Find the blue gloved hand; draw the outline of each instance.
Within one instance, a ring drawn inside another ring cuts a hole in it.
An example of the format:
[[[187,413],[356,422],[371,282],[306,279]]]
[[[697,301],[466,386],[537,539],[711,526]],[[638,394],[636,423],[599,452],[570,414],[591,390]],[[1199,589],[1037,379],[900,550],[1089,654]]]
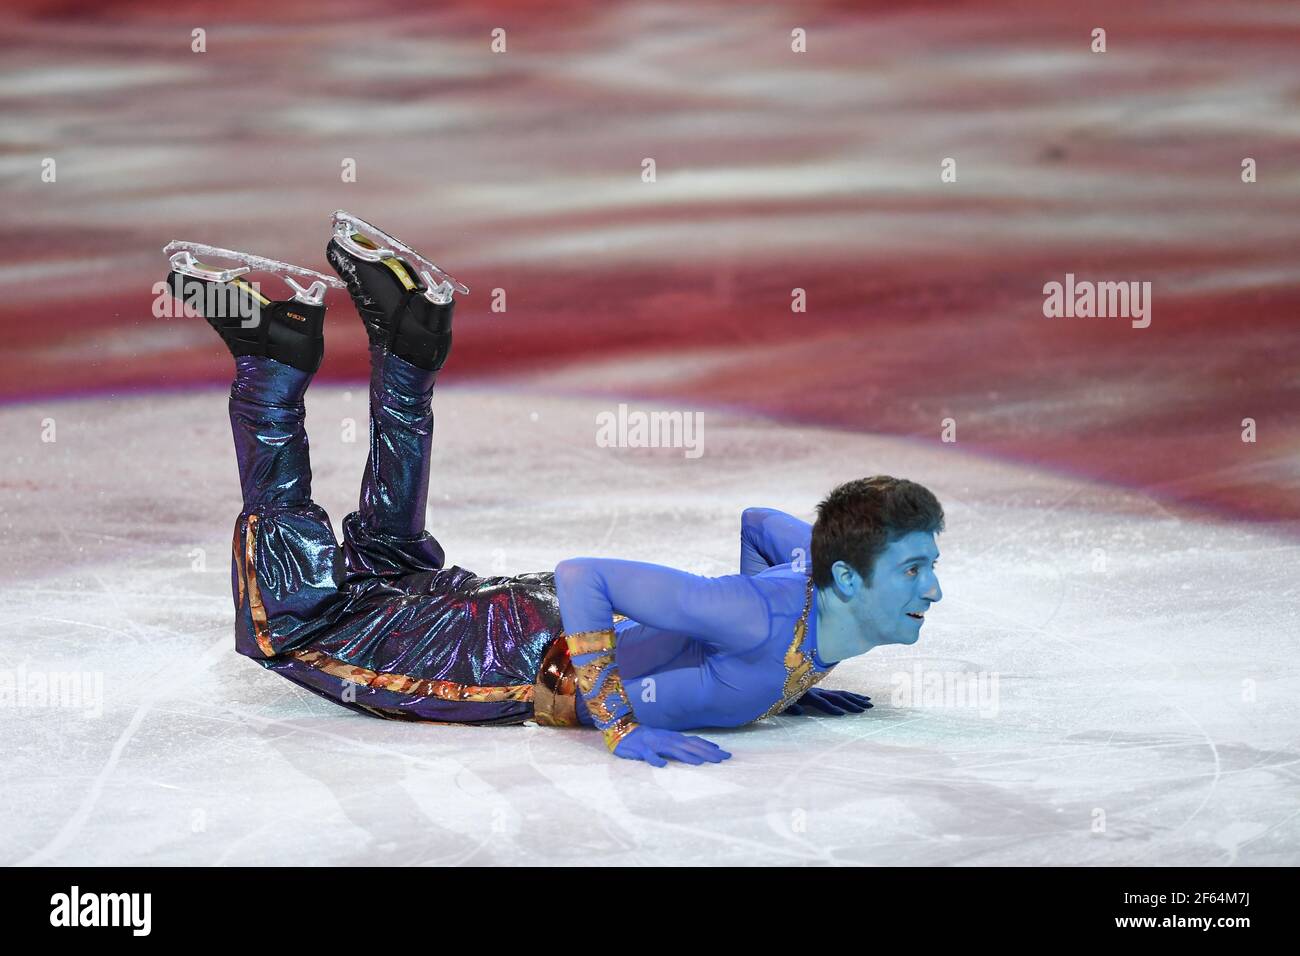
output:
[[[625,759],[642,760],[656,767],[667,766],[667,758],[672,758],[689,764],[718,763],[732,755],[711,742],[697,736],[688,736],[672,731],[643,726],[639,726],[624,737],[616,746],[613,753]]]
[[[811,707],[831,715],[843,715],[848,712],[861,713],[873,707],[868,696],[845,691],[831,691],[812,688],[784,710],[782,714],[801,715],[806,714],[805,707]]]

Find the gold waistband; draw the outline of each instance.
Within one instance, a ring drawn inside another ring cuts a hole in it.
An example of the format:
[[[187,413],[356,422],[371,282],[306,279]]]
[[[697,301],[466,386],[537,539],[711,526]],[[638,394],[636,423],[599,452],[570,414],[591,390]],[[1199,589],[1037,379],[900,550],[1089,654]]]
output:
[[[578,692],[575,673],[564,633],[560,633],[550,646],[544,656],[534,689],[534,720],[542,726],[582,726],[577,716],[576,699]],[[611,617],[615,624],[629,619],[624,615],[616,612]]]
[[[533,719],[539,724],[546,726],[579,726],[576,707],[577,688],[575,674],[564,636],[562,633],[552,642],[543,658],[534,690],[533,702],[534,708]]]

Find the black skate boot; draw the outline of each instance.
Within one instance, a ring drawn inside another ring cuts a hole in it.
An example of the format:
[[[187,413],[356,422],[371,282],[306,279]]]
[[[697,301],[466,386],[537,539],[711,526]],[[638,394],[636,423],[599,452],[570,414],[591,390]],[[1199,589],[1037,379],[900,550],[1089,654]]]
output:
[[[439,371],[447,359],[452,343],[452,318],[455,304],[446,283],[432,290],[419,277],[413,263],[379,246],[362,232],[349,226],[342,232],[348,241],[340,241],[336,219],[336,237],[329,241],[326,252],[329,262],[343,280],[366,327],[372,348],[382,348],[420,368],[430,371]],[[446,297],[446,302],[434,302],[437,297]]]
[[[167,283],[174,297],[198,311],[221,336],[234,356],[265,356],[313,375],[319,367],[323,356],[324,296],[328,287],[345,288],[339,279],[290,263],[215,246],[175,239],[163,248],[172,268]],[[268,273],[284,281],[294,293],[290,300],[274,301],[261,294],[256,285],[241,278],[251,272]],[[218,260],[230,260],[241,264],[235,267],[206,265],[195,258],[195,253]]]
[[[326,310],[324,304],[310,304],[294,300],[271,301],[242,279],[235,278],[227,282],[213,281],[172,271],[167,280],[173,296],[198,311],[222,338],[233,356],[265,356],[314,375],[322,362],[324,349],[323,324]]]

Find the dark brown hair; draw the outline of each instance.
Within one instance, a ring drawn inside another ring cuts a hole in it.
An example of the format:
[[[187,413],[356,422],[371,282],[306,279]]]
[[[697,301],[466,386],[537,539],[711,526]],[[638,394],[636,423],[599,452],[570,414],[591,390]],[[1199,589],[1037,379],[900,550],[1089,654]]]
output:
[[[816,587],[828,587],[832,581],[831,569],[835,562],[843,560],[858,571],[870,587],[874,563],[890,542],[911,532],[922,531],[936,533],[944,530],[944,512],[937,498],[925,487],[909,480],[879,475],[845,482],[834,489],[817,507],[817,518],[813,527],[811,541],[813,582]]]

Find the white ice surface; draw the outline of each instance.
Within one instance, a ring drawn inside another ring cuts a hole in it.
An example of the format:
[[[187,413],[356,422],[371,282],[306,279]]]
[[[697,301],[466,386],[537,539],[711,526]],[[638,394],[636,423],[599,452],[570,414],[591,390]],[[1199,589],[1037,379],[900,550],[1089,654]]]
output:
[[[387,722],[359,716],[312,696],[234,653],[227,554],[239,495],[222,391],[25,404],[0,410],[3,497],[0,602],[4,662],[11,681],[74,671],[93,675],[78,708],[12,700],[1,707],[0,862],[68,864],[1014,864],[1295,864],[1299,855],[1296,544],[1276,530],[1173,515],[1146,497],[975,457],[956,447],[789,426],[705,410],[704,454],[596,447],[595,413],[617,407],[607,400],[438,386],[430,524],[454,562],[483,574],[548,569],[565,556],[588,554],[651,560],[714,575],[736,570],[740,511],[747,505],[775,506],[805,517],[835,482],[883,471],[928,483],[948,508],[940,574],[945,593],[914,648],[885,648],[841,664],[825,686],[871,693],[877,706],[863,716],[779,718],[738,730],[703,732],[735,755],[719,766],[657,768],[609,757],[594,732],[523,727],[475,728]],[[353,506],[366,448],[365,391],[314,386],[308,398],[317,497],[337,525]],[[997,676],[996,709],[901,697],[897,674],[929,673]],[[343,441],[347,418],[356,420],[356,441]]]

